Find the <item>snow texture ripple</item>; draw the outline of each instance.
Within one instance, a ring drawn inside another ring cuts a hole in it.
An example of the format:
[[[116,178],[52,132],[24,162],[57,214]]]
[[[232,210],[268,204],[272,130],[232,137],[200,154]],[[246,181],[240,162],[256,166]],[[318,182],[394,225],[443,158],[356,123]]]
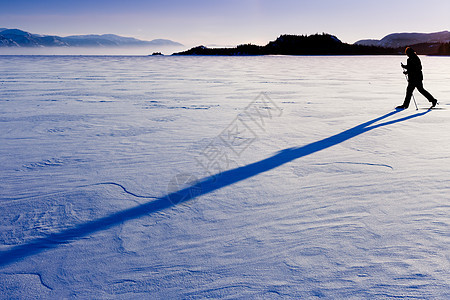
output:
[[[205,298],[309,299],[322,298],[387,299],[444,299],[450,297],[449,230],[450,118],[445,96],[450,94],[450,59],[443,57],[422,57],[426,88],[441,102],[439,110],[392,110],[403,101],[406,84],[399,65],[402,57],[292,57],[288,56],[238,57],[6,56],[0,56],[0,283],[0,298],[190,299]],[[415,95],[420,107],[429,107],[424,97]]]

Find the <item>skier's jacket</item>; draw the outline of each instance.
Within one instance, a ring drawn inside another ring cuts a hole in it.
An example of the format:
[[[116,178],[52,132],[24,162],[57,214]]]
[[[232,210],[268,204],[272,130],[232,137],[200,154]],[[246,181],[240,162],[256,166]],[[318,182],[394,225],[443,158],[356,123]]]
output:
[[[416,54],[412,54],[407,60],[407,65],[405,66],[407,71],[408,76],[408,80],[411,82],[418,82],[423,80],[422,66],[419,58]]]

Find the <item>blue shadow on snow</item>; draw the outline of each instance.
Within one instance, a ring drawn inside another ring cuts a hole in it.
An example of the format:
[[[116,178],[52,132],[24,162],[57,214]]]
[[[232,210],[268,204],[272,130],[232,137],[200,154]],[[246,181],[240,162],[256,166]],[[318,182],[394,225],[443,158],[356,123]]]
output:
[[[0,267],[19,261],[22,259],[76,240],[99,231],[105,230],[129,220],[136,219],[149,214],[160,211],[200,196],[268,171],[294,160],[334,146],[371,130],[381,127],[405,121],[425,115],[428,111],[418,113],[390,121],[373,125],[373,124],[396,114],[399,111],[393,111],[384,115],[344,131],[340,133],[304,146],[285,149],[265,159],[240,167],[222,172],[199,180],[190,186],[159,198],[151,202],[118,212],[102,218],[84,223],[47,236],[33,240],[25,244],[16,246],[8,250],[0,252]]]

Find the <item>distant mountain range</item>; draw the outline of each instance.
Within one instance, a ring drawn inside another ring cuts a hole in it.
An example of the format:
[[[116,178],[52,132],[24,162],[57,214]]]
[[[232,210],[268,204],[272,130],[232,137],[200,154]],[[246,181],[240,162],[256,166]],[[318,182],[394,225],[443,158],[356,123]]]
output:
[[[288,35],[283,35],[263,46],[245,44],[230,48],[211,48],[199,46],[183,52],[174,53],[178,55],[261,55],[274,54],[297,55],[342,55],[353,54],[357,55],[372,54],[399,54],[403,52],[405,46],[412,46],[420,54],[443,55],[450,55],[450,31],[445,31],[431,33],[392,33],[379,40],[360,40],[353,44],[342,43],[336,36],[328,34],[317,34],[308,36]],[[26,47],[30,48],[37,47],[98,47],[136,47],[173,46],[182,47],[182,44],[166,39],[155,39],[151,41],[145,41],[130,37],[124,37],[112,34],[96,35],[76,35],[63,37],[50,35],[33,34],[19,29],[0,28],[0,47]]]
[[[428,33],[396,33],[390,34],[386,36],[380,40],[370,39],[357,41],[355,44],[360,45],[373,46],[388,47],[393,48],[410,46],[412,45],[425,43],[434,44],[450,43],[450,31],[440,31],[442,32]]]
[[[130,37],[124,37],[112,34],[96,35],[78,35],[63,37],[47,35],[34,34],[17,29],[0,28],[0,47],[129,47],[152,46],[184,46],[180,43],[165,39],[155,39],[151,41],[146,41],[137,39]]]

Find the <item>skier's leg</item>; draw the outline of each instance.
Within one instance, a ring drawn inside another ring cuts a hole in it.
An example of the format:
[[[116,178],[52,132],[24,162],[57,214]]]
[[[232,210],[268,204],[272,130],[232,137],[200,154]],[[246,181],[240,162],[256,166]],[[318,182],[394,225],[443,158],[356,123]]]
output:
[[[408,108],[410,103],[411,98],[413,94],[413,92],[415,88],[415,84],[409,82],[406,90],[406,94],[405,99],[403,105],[404,108]]]
[[[436,101],[434,97],[427,91],[424,89],[422,81],[416,85],[416,86],[419,92],[428,99],[429,102],[434,103],[432,102]]]

